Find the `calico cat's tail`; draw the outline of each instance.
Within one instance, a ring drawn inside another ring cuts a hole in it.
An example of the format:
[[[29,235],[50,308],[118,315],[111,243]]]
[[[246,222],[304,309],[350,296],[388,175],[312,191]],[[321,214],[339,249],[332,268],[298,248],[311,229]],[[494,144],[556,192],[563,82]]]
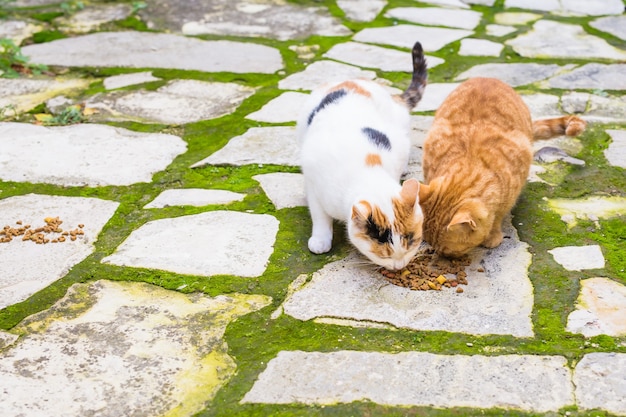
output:
[[[580,134],[585,130],[586,122],[577,116],[563,116],[563,117],[539,120],[533,121],[533,136],[534,140],[547,139],[563,135],[572,136],[576,136]]]
[[[411,110],[415,107],[422,98],[427,82],[427,64],[424,55],[422,46],[420,42],[416,42],[413,47],[412,51],[413,71],[411,82],[409,86],[400,96],[402,100],[407,106]]]

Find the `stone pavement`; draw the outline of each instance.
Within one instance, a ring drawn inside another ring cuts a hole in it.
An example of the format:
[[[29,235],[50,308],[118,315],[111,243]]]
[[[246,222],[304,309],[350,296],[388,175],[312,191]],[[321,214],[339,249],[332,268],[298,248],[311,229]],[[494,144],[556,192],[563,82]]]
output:
[[[122,1],[1,0],[0,38],[11,39],[33,63],[48,66],[42,72],[18,65],[19,78],[0,78],[0,299],[0,416],[421,415],[626,416],[626,14],[623,0],[441,0],[233,1],[177,2],[168,0]],[[516,87],[536,118],[576,113],[590,123],[582,137],[538,142],[529,182],[506,225],[506,240],[497,249],[474,251],[464,290],[416,291],[394,286],[353,250],[339,229],[333,251],[323,256],[309,254],[306,245],[310,226],[294,134],[297,111],[310,89],[323,82],[355,77],[374,79],[400,92],[408,83],[411,70],[410,47],[419,39],[427,52],[430,82],[412,117],[412,153],[407,177],[421,178],[421,147],[438,105],[461,81],[474,76],[497,77]]]

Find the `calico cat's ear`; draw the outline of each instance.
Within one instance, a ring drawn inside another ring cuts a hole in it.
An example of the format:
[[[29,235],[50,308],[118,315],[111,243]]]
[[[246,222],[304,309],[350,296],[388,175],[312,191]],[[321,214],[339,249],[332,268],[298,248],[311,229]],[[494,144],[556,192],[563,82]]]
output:
[[[364,200],[360,200],[357,204],[353,205],[352,210],[351,218],[354,220],[360,219],[365,221],[369,217],[372,212],[372,208],[370,204]]]
[[[418,198],[418,194],[420,190],[420,184],[418,180],[412,178],[405,181],[402,186],[400,193],[401,198],[404,203],[410,206],[414,206]]]

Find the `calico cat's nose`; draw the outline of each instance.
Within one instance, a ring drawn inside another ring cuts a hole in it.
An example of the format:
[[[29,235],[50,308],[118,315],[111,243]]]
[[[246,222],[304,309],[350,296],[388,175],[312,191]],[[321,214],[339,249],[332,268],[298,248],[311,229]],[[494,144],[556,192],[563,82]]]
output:
[[[403,260],[394,260],[393,263],[393,269],[396,270],[400,270],[404,268],[406,265],[408,263]]]

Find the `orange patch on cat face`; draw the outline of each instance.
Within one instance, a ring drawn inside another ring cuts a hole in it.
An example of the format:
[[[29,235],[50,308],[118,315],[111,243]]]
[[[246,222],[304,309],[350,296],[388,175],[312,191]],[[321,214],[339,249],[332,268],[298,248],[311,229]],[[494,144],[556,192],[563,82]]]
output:
[[[328,92],[330,92],[343,89],[354,93],[362,95],[366,97],[370,97],[372,95],[369,91],[362,87],[357,83],[353,81],[346,81],[337,85]]]
[[[371,154],[367,154],[365,160],[365,164],[368,166],[381,166],[382,164],[382,160],[380,155],[369,153]]]

